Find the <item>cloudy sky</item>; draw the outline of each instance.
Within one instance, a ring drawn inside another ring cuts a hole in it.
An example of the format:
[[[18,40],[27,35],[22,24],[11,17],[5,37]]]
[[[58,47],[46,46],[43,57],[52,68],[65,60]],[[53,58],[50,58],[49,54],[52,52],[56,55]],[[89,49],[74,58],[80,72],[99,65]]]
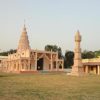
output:
[[[74,48],[74,36],[76,31],[79,30],[82,36],[82,49],[85,50],[99,50],[100,48],[100,0],[0,0],[0,49],[3,50],[16,49],[18,45],[18,42],[20,37],[24,22],[24,18],[26,21],[26,25],[30,42],[31,48],[34,49],[38,49],[43,50],[45,45],[50,44],[57,45],[61,47],[64,53],[67,50],[73,50]]]

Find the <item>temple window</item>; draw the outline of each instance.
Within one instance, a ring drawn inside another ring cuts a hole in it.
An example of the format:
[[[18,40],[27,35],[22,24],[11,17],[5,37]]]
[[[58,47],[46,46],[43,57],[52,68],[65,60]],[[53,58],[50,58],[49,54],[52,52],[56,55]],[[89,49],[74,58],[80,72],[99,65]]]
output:
[[[59,66],[60,70],[62,67],[61,63]]]

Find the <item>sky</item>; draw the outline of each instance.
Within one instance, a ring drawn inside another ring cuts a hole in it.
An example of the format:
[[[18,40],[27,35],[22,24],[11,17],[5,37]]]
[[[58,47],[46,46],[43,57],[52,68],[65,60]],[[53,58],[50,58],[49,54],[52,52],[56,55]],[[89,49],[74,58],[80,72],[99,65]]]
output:
[[[1,51],[5,51],[11,49],[17,49],[18,43],[22,30],[24,23],[24,19],[26,25],[30,43],[31,48],[34,49],[44,50],[45,45],[49,44],[54,45],[58,45],[56,46],[61,47],[63,52],[67,50],[74,50],[74,37],[77,30],[79,30],[82,36],[82,42],[81,44],[82,50],[100,50],[99,39],[100,41],[100,0],[0,0],[0,47]]]

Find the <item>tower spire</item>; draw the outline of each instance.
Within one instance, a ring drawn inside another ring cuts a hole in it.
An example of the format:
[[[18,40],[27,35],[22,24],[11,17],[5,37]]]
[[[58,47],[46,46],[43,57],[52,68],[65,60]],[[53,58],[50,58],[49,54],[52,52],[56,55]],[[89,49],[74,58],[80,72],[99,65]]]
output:
[[[25,50],[29,50],[30,48],[28,37],[26,28],[25,23],[24,21],[24,25],[21,35],[18,46],[17,51],[20,52]]]

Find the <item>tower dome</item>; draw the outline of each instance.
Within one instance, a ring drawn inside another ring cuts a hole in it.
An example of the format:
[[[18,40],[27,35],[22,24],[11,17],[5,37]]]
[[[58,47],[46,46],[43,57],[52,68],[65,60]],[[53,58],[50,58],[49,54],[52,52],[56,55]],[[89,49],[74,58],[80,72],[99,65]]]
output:
[[[79,41],[80,43],[81,39],[81,36],[79,30],[78,30],[75,35],[75,41]]]

